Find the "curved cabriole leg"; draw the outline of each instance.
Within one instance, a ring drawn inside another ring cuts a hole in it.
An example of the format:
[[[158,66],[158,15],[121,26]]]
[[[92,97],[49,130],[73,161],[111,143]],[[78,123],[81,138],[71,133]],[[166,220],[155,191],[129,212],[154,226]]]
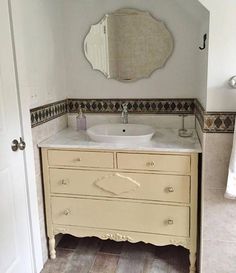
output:
[[[55,237],[51,237],[53,238],[49,238],[49,251],[50,257],[51,259],[55,259],[56,258],[55,243]]]
[[[189,258],[190,264],[189,273],[196,273],[196,252],[195,250],[191,250],[190,248]]]

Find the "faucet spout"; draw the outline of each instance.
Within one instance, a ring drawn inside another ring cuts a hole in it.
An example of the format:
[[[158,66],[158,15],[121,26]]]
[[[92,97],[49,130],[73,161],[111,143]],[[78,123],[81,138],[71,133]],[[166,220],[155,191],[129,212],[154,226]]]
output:
[[[128,122],[128,107],[127,103],[123,103],[125,104],[122,104],[122,108],[123,108],[121,115],[122,121],[123,124],[127,124]]]

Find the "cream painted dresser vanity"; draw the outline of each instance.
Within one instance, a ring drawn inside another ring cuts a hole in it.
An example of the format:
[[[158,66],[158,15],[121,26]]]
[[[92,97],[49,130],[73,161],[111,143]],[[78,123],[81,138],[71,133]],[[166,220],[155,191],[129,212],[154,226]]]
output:
[[[46,212],[47,228],[47,233],[49,240],[50,256],[53,260],[56,256],[54,235],[61,233],[65,233],[80,237],[91,236],[118,241],[136,242],[141,241],[159,246],[171,244],[182,246],[190,250],[190,273],[195,272],[197,231],[198,159],[198,153],[202,152],[196,135],[191,140],[178,138],[177,131],[166,130],[158,135],[158,131],[150,145],[135,147],[128,147],[111,144],[94,143],[89,140],[85,133],[80,133],[67,129],[52,138],[40,144],[42,152]],[[173,142],[173,131],[176,135],[177,140]]]

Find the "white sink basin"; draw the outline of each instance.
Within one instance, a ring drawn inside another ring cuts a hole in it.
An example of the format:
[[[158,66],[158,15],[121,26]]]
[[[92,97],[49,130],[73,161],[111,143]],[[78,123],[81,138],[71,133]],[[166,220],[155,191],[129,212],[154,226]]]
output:
[[[97,125],[90,127],[87,131],[88,134],[91,139],[96,142],[119,143],[127,143],[133,144],[143,142],[147,142],[151,139],[155,132],[155,131],[151,126],[139,124],[103,124],[101,125]]]

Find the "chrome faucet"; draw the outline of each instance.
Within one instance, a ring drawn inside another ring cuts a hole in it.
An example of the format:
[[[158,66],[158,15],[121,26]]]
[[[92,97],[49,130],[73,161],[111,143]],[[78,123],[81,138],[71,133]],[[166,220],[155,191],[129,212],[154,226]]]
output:
[[[128,122],[128,107],[127,103],[123,103],[122,105],[123,111],[122,109],[121,119],[122,117],[122,122],[123,124],[127,124]]]

